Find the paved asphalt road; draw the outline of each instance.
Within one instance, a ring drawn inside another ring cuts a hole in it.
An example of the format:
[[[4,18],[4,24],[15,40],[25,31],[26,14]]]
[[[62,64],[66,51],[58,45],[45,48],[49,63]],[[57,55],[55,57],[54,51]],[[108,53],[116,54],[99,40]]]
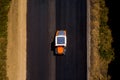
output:
[[[27,80],[87,80],[87,58],[86,39],[86,0],[28,0],[28,4],[27,23]],[[53,44],[52,43],[54,39],[55,31],[57,29],[66,29],[67,31],[68,42],[67,45],[68,45],[66,55],[64,56],[55,56],[53,51],[51,49],[53,48]]]

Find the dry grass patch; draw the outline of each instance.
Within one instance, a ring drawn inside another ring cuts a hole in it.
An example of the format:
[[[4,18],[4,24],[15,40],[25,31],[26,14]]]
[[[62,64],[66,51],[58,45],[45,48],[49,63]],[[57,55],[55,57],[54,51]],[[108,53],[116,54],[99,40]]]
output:
[[[112,44],[111,29],[110,31],[109,27],[106,27],[108,18],[107,16],[108,10],[105,6],[105,1],[103,0],[90,0],[91,7],[90,8],[90,12],[91,16],[90,14],[91,24],[90,23],[91,27],[91,48],[90,63],[90,80],[110,80],[110,76],[107,74],[108,66],[108,65],[113,58],[113,55],[114,53],[112,49],[111,42]],[[103,29],[104,28],[106,29]]]

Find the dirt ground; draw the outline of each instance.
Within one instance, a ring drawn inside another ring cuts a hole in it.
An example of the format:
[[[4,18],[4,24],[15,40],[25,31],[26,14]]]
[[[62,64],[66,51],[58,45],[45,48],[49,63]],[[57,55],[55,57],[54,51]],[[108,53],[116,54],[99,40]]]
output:
[[[7,53],[7,75],[9,79],[10,80],[26,80],[26,16],[27,0],[12,0],[11,3],[10,10],[8,16],[8,38]]]

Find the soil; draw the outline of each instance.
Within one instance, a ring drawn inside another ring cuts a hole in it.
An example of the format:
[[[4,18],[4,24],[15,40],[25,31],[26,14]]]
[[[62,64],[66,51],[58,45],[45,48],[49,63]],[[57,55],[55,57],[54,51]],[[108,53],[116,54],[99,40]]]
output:
[[[8,38],[7,53],[7,75],[9,79],[10,80],[26,80],[26,16],[27,0],[12,0],[11,2],[10,9],[8,15]]]

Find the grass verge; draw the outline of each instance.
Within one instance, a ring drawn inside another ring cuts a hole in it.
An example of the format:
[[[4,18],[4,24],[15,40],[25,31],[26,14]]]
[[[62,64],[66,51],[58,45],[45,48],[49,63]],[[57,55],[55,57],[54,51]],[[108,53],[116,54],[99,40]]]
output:
[[[7,72],[6,69],[7,71],[6,66],[6,56],[7,42],[7,26],[8,28],[7,24],[8,20],[8,15],[7,17],[10,5],[10,0],[0,0],[0,80],[8,80],[7,76]]]
[[[114,58],[114,51],[112,47],[112,41],[113,43],[112,34],[108,24],[107,23],[109,18],[108,17],[109,10],[106,6],[105,4],[105,0],[90,0],[91,7],[90,8],[91,13],[90,17],[91,21],[91,58],[90,56],[91,60],[90,76],[90,80],[110,80],[110,76],[107,74],[108,70],[108,65]]]

